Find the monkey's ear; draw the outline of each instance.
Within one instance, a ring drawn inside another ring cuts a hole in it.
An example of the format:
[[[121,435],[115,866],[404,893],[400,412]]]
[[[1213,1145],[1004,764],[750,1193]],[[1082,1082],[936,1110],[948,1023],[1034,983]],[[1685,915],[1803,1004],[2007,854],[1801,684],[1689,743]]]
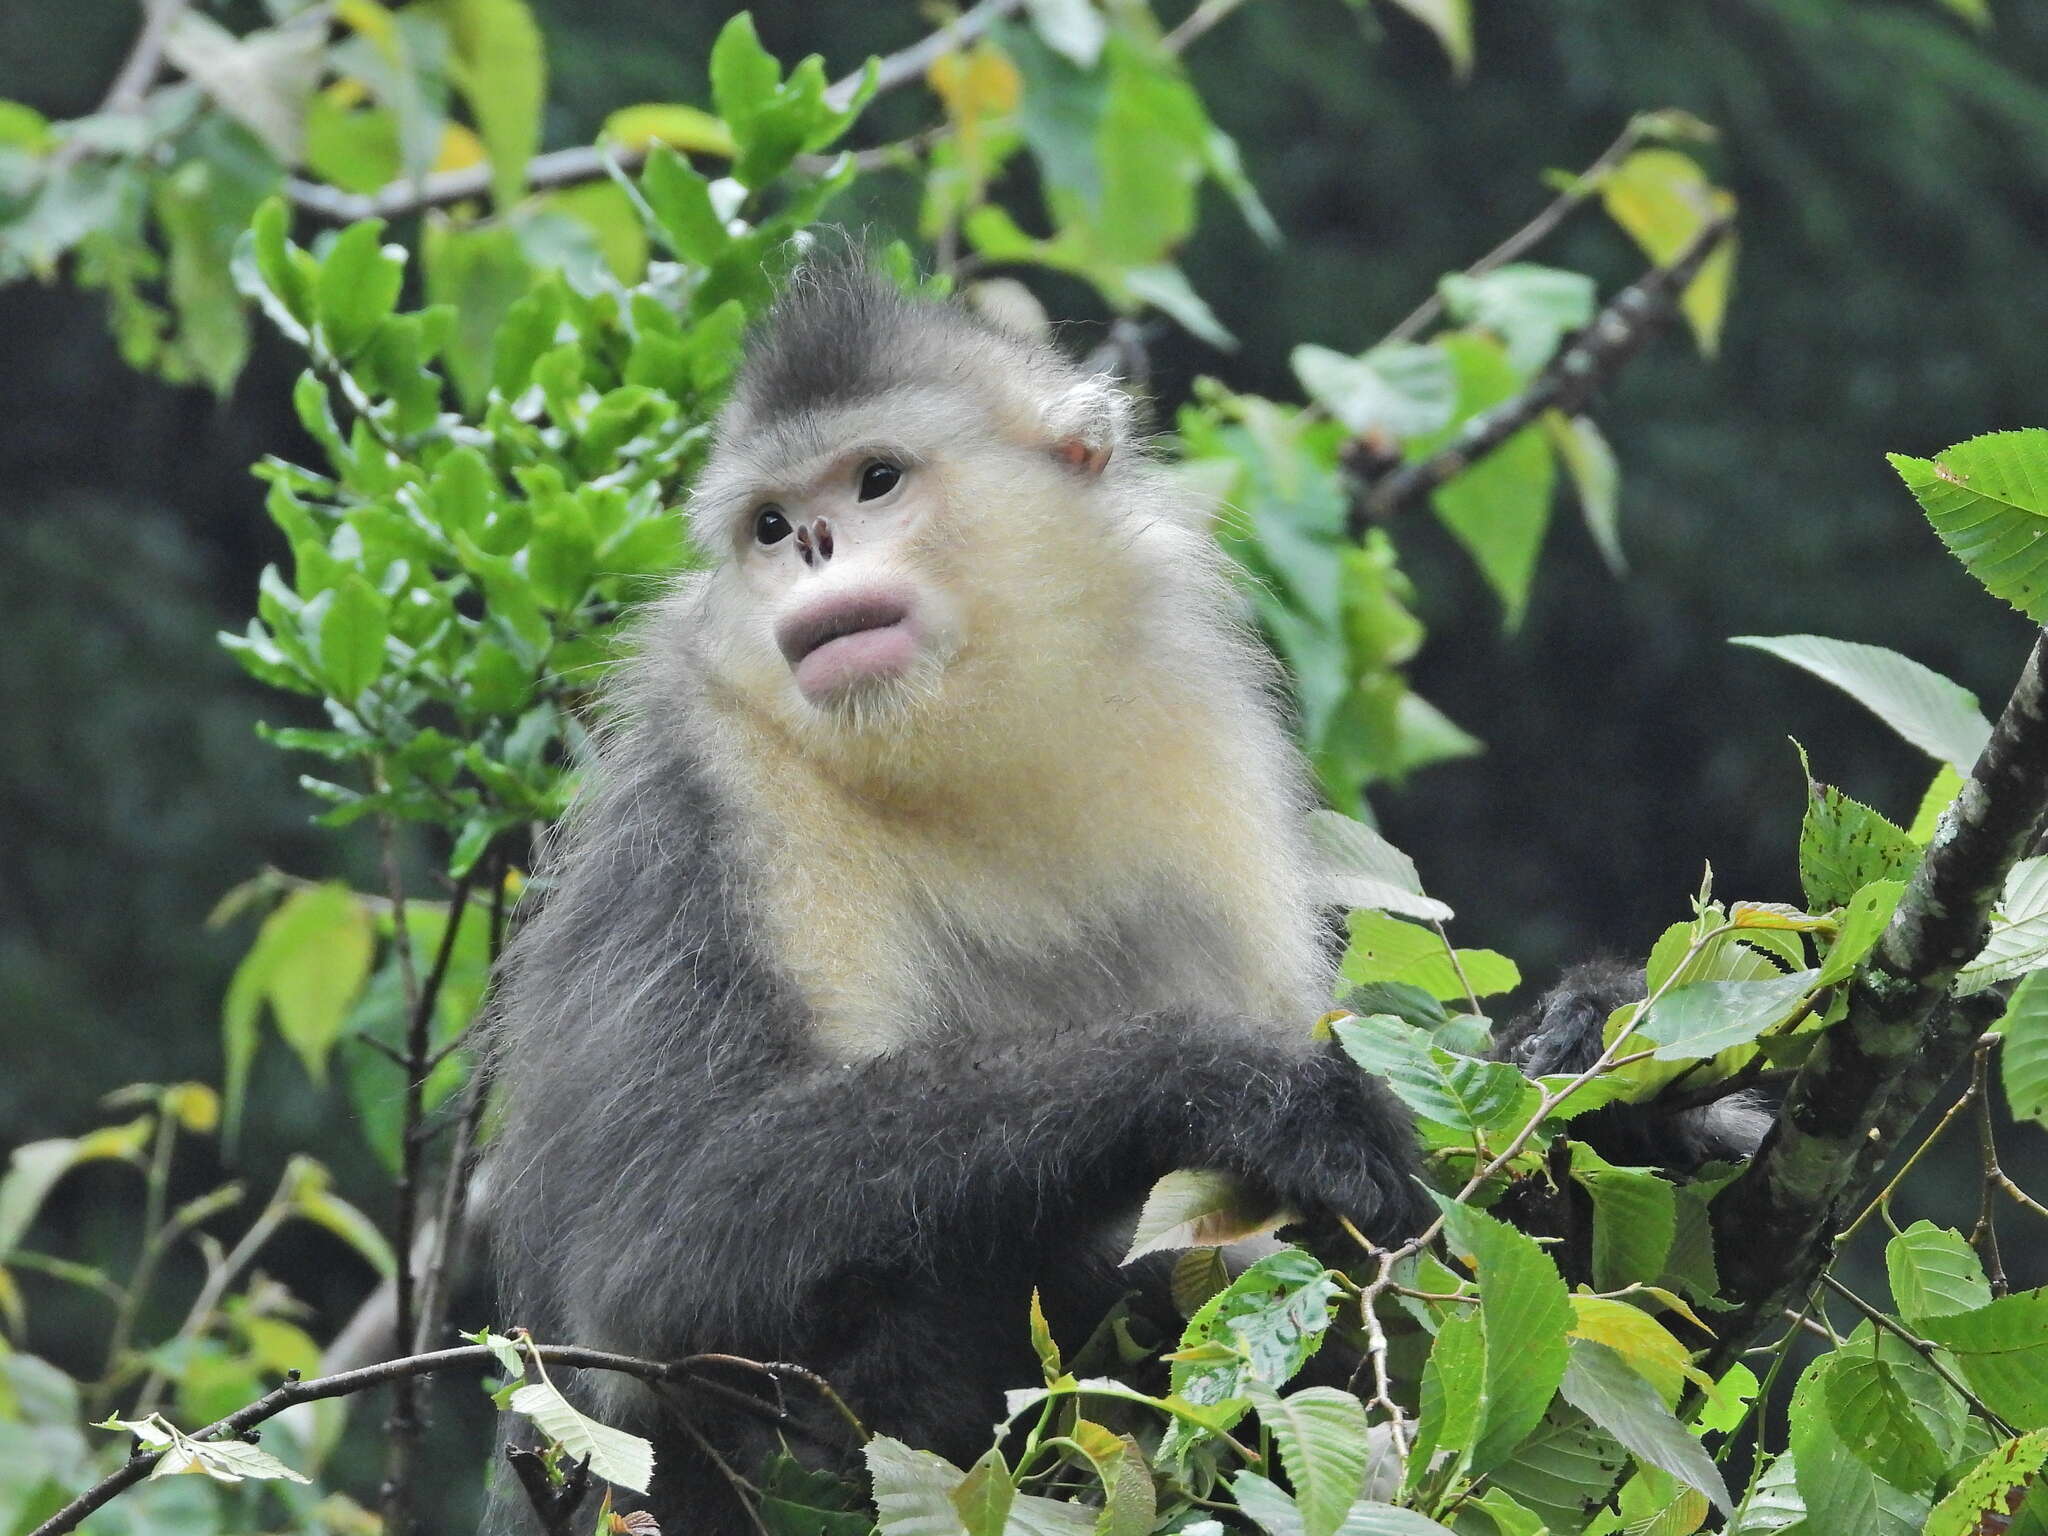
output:
[[[1093,375],[1075,384],[1047,405],[1044,414],[1045,433],[1056,457],[1073,468],[1092,477],[1099,475],[1108,463],[1118,443],[1126,437],[1131,410],[1130,399],[1105,375]]]

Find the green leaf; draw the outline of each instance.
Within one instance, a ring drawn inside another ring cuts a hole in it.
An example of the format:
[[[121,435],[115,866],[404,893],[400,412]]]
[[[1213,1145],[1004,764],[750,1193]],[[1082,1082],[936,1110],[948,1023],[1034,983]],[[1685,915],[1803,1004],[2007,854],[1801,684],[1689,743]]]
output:
[[[1602,179],[1601,190],[1605,209],[1655,264],[1668,264],[1710,220],[1734,209],[1733,195],[1712,185],[1695,161],[1680,151],[1666,148],[1637,149]],[[1715,354],[1732,276],[1735,242],[1730,236],[1711,254],[1681,299],[1681,307],[1703,354]]]
[[[1510,1134],[1526,1124],[1540,1103],[1541,1091],[1510,1064],[1459,1056],[1433,1045],[1426,1034],[1391,1016],[1379,1015],[1336,1022],[1333,1032],[1351,1058],[1367,1071],[1383,1077],[1391,1089],[1415,1113],[1448,1129],[1460,1140]]]
[[[442,0],[436,8],[447,23],[454,47],[453,75],[468,104],[491,165],[493,198],[501,211],[523,195],[528,163],[538,149],[546,94],[546,60],[541,33],[525,0]]]
[[[256,209],[246,241],[238,243],[233,272],[239,289],[259,301],[287,338],[303,346],[316,319],[310,258],[290,245],[288,238],[290,213],[282,198],[271,197]]]
[[[650,153],[643,172],[642,193],[674,250],[687,261],[708,267],[727,251],[733,241],[712,202],[708,181],[667,145],[657,145]]]
[[[1901,829],[1874,810],[1844,795],[1839,789],[1809,780],[1808,806],[1801,825],[1799,852],[1801,881],[1810,911],[1821,911],[1849,904],[1860,890],[1876,881],[1908,879],[1920,861],[1923,850]]]
[[[1364,1500],[1352,1505],[1339,1529],[1339,1536],[1452,1536],[1447,1527],[1415,1511],[1378,1501]]]
[[[882,1536],[966,1536],[966,1525],[952,1495],[965,1476],[963,1472],[932,1452],[917,1450],[887,1436],[877,1434],[868,1441],[864,1449]]]
[[[1730,643],[1765,651],[1806,670],[1842,689],[1868,708],[1908,742],[1944,762],[1964,769],[1975,763],[1992,730],[1974,695],[1935,671],[1882,647],[1803,634],[1775,637],[1735,636]]]
[[[339,358],[350,358],[367,342],[379,323],[391,314],[399,294],[403,273],[403,247],[382,245],[383,220],[370,219],[343,229],[320,263],[316,291],[317,315],[330,347]]]
[[[1455,965],[1444,939],[1433,931],[1375,911],[1357,909],[1346,918],[1351,941],[1339,969],[1344,980],[1360,986],[1376,982],[1405,982],[1443,999],[1464,999],[1468,983],[1474,995],[1482,997],[1510,991],[1520,984],[1520,972],[1511,960],[1491,950],[1457,950]]]
[[[1231,1175],[1215,1170],[1177,1170],[1162,1177],[1149,1192],[1132,1236],[1130,1249],[1120,1262],[1127,1265],[1150,1252],[1229,1245],[1253,1236],[1266,1234],[1299,1219],[1299,1215],[1247,1193]]]
[[[1946,1467],[1946,1459],[1929,1430],[1921,1423],[1892,1365],[1880,1354],[1846,1346],[1836,1352],[1823,1380],[1822,1394],[1833,1429],[1848,1450],[1885,1481],[1912,1492],[1929,1493]]]
[[[1506,1490],[1520,1502],[1544,1517],[1554,1532],[1569,1532],[1583,1528],[1588,1510],[1618,1481],[1627,1457],[1613,1438],[1589,1423],[1582,1413],[1558,1403],[1516,1451],[1514,1457],[1488,1477],[1489,1484]]]
[[[1570,1144],[1571,1177],[1587,1191],[1593,1203],[1592,1257],[1595,1285],[1602,1290],[1617,1290],[1630,1284],[1655,1282],[1662,1274],[1676,1233],[1676,1189],[1650,1169],[1615,1166],[1582,1141]]]
[[[1448,426],[1458,398],[1457,375],[1450,355],[1440,346],[1398,343],[1380,346],[1356,358],[1313,344],[1298,345],[1290,355],[1291,366],[1307,395],[1356,435],[1380,434],[1395,444]]]
[[[750,13],[742,11],[728,20],[716,38],[709,61],[710,82],[718,115],[744,140],[744,130],[774,98],[781,81],[780,65],[761,45]]]
[[[1941,540],[1988,590],[2038,623],[2048,621],[2048,489],[2048,428],[1982,435],[1952,447],[1931,461],[1895,454],[1887,458],[1915,496]]]
[[[1574,1321],[1565,1286],[1553,1262],[1530,1237],[1464,1204],[1444,1204],[1445,1236],[1452,1253],[1474,1260],[1480,1287],[1479,1317],[1484,1329],[1486,1346],[1484,1416],[1470,1455],[1469,1470],[1481,1475],[1503,1462],[1542,1419],[1566,1372],[1567,1334]]]
[[[1548,523],[1556,464],[1539,424],[1522,430],[1437,489],[1432,496],[1434,512],[1471,555],[1504,604],[1508,627],[1517,625],[1524,610],[1538,555]],[[1407,458],[1423,459],[1450,440],[1468,418],[1518,394],[1524,380],[1497,341],[1478,332],[1459,332],[1442,337],[1437,344],[1450,353],[1458,378],[1458,396],[1452,426],[1409,441]]]
[[[388,626],[387,603],[362,575],[350,571],[341,584],[307,604],[304,612],[313,632],[307,636],[322,677],[336,698],[350,705],[383,673]]]
[[[1918,1318],[1920,1331],[1928,1340],[1945,1346],[1957,1356],[1967,1382],[1993,1411],[2019,1430],[2048,1428],[2048,1290],[2036,1289],[1997,1298],[1985,1306],[1966,1312]]]
[[[1364,1406],[1354,1394],[1331,1387],[1309,1387],[1283,1398],[1260,1384],[1251,1393],[1261,1423],[1277,1445],[1301,1517],[1304,1536],[1334,1536],[1363,1487],[1369,1453],[1368,1426]]]
[[[1323,865],[1318,897],[1329,904],[1372,909],[1437,921],[1449,920],[1454,914],[1448,906],[1425,895],[1412,860],[1370,827],[1352,817],[1328,810],[1315,810],[1310,814],[1310,839]]]
[[[1991,1291],[1976,1253],[1958,1232],[1937,1227],[1923,1218],[1892,1238],[1886,1248],[1885,1258],[1891,1291],[1900,1316],[1916,1325],[1925,1318],[1977,1311],[1991,1302]]]
[[[1613,451],[1594,419],[1585,416],[1567,417],[1555,410],[1544,413],[1543,426],[1573,486],[1588,531],[1611,572],[1618,576],[1627,574],[1627,563],[1619,538],[1619,467]]]
[[[1439,281],[1438,290],[1452,319],[1492,332],[1504,343],[1510,362],[1523,374],[1532,374],[1552,357],[1563,335],[1587,325],[1595,310],[1595,287],[1591,278],[1581,273],[1517,262],[1475,277],[1464,273],[1448,274]]]
[[[1813,1536],[1837,1532],[1874,1536],[1918,1536],[1930,1501],[1886,1482],[1851,1452],[1836,1431],[1826,1405],[1826,1380],[1842,1356],[1839,1352],[1817,1359],[1802,1376],[1794,1392],[1789,1412],[1789,1439],[1797,1486]]]
[[[2003,1529],[2014,1510],[2017,1495],[2037,1480],[2048,1461],[2048,1435],[2038,1431],[2000,1444],[1972,1466],[1928,1515],[1923,1536],[1980,1536]]]
[[[1222,1345],[1230,1352],[1225,1359],[1174,1360],[1171,1369],[1172,1393],[1199,1408],[1244,1398],[1252,1381],[1276,1388],[1291,1378],[1322,1345],[1338,1287],[1319,1261],[1305,1251],[1289,1248],[1256,1262],[1194,1314],[1181,1336],[1180,1354],[1207,1354],[1203,1346]]]
[[[261,1008],[268,1003],[281,1035],[298,1054],[315,1081],[323,1081],[328,1054],[341,1034],[348,1007],[368,977],[374,946],[371,919],[351,890],[336,883],[295,890],[266,920],[231,981],[223,1009],[223,1034],[227,1064],[225,1140],[233,1142]]]
[[[2005,1039],[2000,1051],[2002,1080],[2009,1107],[2015,1118],[2029,1119],[2048,1129],[2048,970],[2037,970],[2026,976],[2013,993],[1998,1029]]]
[[[1572,1339],[1569,1364],[1563,1376],[1562,1391],[1565,1399],[1620,1442],[1637,1460],[1661,1470],[1706,1495],[1724,1513],[1732,1511],[1732,1502],[1718,1468],[1697,1441],[1663,1404],[1655,1389],[1614,1351],[1590,1340]]]
[[[1475,1310],[1454,1308],[1440,1325],[1426,1361],[1421,1385],[1416,1436],[1407,1467],[1408,1482],[1413,1485],[1429,1472],[1439,1451],[1450,1453],[1454,1476],[1465,1475],[1486,1408],[1487,1339],[1484,1326]]]
[[[562,1446],[571,1462],[588,1458],[590,1473],[609,1482],[644,1494],[652,1477],[654,1460],[652,1447],[646,1440],[591,1419],[574,1408],[551,1383],[541,1382],[520,1386],[510,1395],[508,1407],[531,1418],[545,1435]]]
[[[1707,1057],[1734,1046],[1744,1045],[1789,1016],[1818,984],[1819,971],[1806,970],[1766,980],[1697,982],[1675,987],[1658,999],[1636,1026],[1637,1035],[1657,1044],[1656,1060],[1670,1061]]]
[[[1017,1491],[1009,1468],[999,1448],[991,1447],[948,1495],[969,1536],[1001,1536]]]
[[[1859,889],[1848,905],[1833,943],[1828,950],[1817,980],[1818,986],[1828,986],[1847,979],[1874,946],[1890,922],[1905,888],[1903,881],[1881,879]]]

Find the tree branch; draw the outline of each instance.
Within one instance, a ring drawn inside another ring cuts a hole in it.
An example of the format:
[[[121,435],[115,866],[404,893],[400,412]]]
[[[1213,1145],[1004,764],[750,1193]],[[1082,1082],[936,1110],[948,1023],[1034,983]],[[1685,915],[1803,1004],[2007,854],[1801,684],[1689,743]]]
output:
[[[2039,636],[2015,689],[1881,939],[1851,982],[1846,1016],[1824,1033],[1789,1089],[1777,1123],[1751,1166],[1715,1200],[1712,1210],[1724,1292],[1743,1305],[1723,1325],[1716,1360],[1730,1361],[1763,1320],[1810,1287],[1832,1251],[1831,1238],[1890,1142],[1886,1136],[1873,1151],[1872,1137],[1916,1119],[1981,1035],[1979,1010],[1948,996],[1956,974],[1981,948],[1993,906],[2014,863],[2026,853],[2048,807],[2048,631]]]
[[[186,1437],[198,1441],[233,1439],[298,1404],[353,1395],[373,1388],[453,1370],[479,1370],[498,1364],[497,1352],[485,1346],[473,1345],[414,1355],[309,1380],[298,1380],[295,1373],[262,1397]],[[547,1364],[627,1374],[651,1384],[693,1383],[716,1388],[719,1384],[699,1378],[706,1368],[742,1365],[761,1373],[798,1380],[821,1391],[835,1406],[844,1407],[812,1371],[776,1362],[757,1362],[724,1355],[692,1356],[665,1362],[573,1346],[523,1345]],[[124,1491],[150,1476],[162,1453],[145,1450],[75,1498],[32,1530],[28,1536],[64,1536]]]
[[[299,210],[332,223],[349,223],[374,217],[390,220],[487,195],[491,181],[490,166],[481,164],[394,182],[371,194],[357,194],[297,178],[286,178],[283,193]],[[875,66],[877,94],[919,78],[935,59],[987,32],[993,25],[1022,8],[1024,0],[981,0],[954,21],[904,49],[880,59]],[[646,158],[647,149],[597,145],[571,147],[536,156],[528,165],[524,182],[529,191],[549,191],[600,180],[615,166],[624,171],[636,170]],[[842,110],[865,80],[865,68],[834,81],[826,90],[827,100]]]
[[[1361,537],[1374,522],[1384,520],[1451,479],[1551,409],[1574,413],[1668,321],[1687,287],[1734,229],[1732,214],[1711,219],[1669,263],[1652,269],[1608,303],[1576,337],[1559,351],[1521,394],[1469,419],[1454,439],[1427,458],[1400,466],[1370,485],[1354,502],[1349,519],[1351,535]]]

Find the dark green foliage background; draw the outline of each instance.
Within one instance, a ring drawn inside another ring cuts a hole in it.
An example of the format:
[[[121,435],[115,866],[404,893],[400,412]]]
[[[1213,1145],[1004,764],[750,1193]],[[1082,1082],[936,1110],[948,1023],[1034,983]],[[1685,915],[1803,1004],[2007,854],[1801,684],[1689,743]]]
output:
[[[1805,630],[1890,645],[1976,688],[1993,710],[2024,646],[2024,622],[1987,601],[1941,549],[1881,458],[2048,417],[2048,11],[2007,0],[1988,44],[1924,1],[1732,0],[1720,5],[1478,2],[1478,68],[1459,86],[1426,33],[1386,11],[1365,22],[1337,0],[1255,0],[1189,58],[1214,117],[1236,137],[1288,240],[1266,251],[1219,205],[1205,219],[1186,268],[1244,347],[1224,356],[1178,333],[1160,336],[1153,358],[1166,407],[1203,371],[1246,389],[1291,396],[1287,350],[1303,339],[1357,349],[1541,203],[1545,168],[1584,165],[1635,110],[1683,107],[1723,128],[1714,170],[1742,196],[1742,248],[1721,358],[1709,366],[1668,340],[1634,365],[1601,420],[1622,459],[1627,582],[1610,579],[1581,529],[1561,516],[1521,634],[1501,636],[1494,601],[1436,524],[1418,512],[1397,528],[1432,633],[1413,680],[1489,747],[1375,801],[1387,831],[1461,915],[1461,937],[1509,951],[1535,979],[1597,947],[1641,952],[1712,858],[1722,894],[1767,899],[1791,894],[1800,781],[1784,731],[1830,744],[1816,771],[1895,815],[1910,815],[1926,766],[1844,697],[1724,638]],[[259,569],[280,545],[245,467],[263,451],[307,457],[287,401],[297,362],[267,329],[231,400],[166,388],[118,361],[93,295],[16,284],[0,292],[0,899],[0,1141],[75,1131],[103,1090],[130,1079],[216,1076],[218,999],[247,932],[205,933],[199,919],[220,892],[267,861],[313,874],[365,849],[308,829],[293,762],[256,742],[248,727],[291,706],[242,677],[210,632],[242,624]],[[644,0],[540,0],[555,76],[548,144],[586,142],[612,107],[686,92],[729,9]],[[0,11],[0,92],[60,117],[89,111],[117,66],[133,20],[122,7],[10,0]],[[782,3],[753,6],[766,45],[786,58],[819,49],[837,69],[923,34],[916,6]],[[252,1103],[252,1180],[281,1152],[341,1113],[272,1051]],[[1589,217],[1544,255],[1619,285],[1641,265],[1621,234]],[[919,122],[916,101],[888,99],[861,126],[860,143]],[[323,1301],[316,1235],[293,1285]],[[89,1181],[64,1218],[92,1227]],[[1081,290],[1055,289],[1055,311],[1086,304]]]

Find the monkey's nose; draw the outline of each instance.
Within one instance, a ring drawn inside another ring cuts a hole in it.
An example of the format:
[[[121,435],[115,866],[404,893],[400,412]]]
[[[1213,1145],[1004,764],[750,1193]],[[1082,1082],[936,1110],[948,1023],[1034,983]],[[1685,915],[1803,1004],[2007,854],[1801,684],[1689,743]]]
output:
[[[799,555],[807,566],[814,568],[830,560],[834,549],[833,537],[828,521],[820,517],[808,526],[799,525],[795,531],[795,542]]]

